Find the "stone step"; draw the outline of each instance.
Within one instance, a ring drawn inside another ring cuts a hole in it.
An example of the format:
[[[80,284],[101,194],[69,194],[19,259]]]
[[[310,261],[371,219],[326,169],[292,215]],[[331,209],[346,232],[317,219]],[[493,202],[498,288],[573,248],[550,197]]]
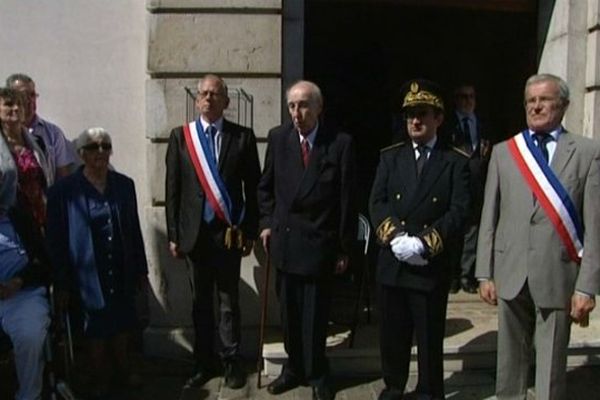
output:
[[[444,367],[446,372],[455,372],[469,370],[491,369],[495,368],[497,329],[497,309],[480,301],[477,295],[460,294],[451,296],[447,314],[446,335],[444,343]],[[378,316],[374,313],[371,324],[366,324],[364,314],[355,336],[353,349],[348,347],[350,333],[347,327],[331,323],[327,345],[331,366],[335,373],[344,376],[371,376],[380,374],[379,333],[377,324]],[[591,315],[589,327],[585,328],[573,325],[569,351],[568,366],[572,368],[587,365],[600,365],[600,313],[596,309]],[[287,356],[284,350],[279,328],[272,328],[267,332],[263,354],[265,361],[265,374],[269,376],[277,376]],[[411,370],[416,372],[416,347],[412,348]]]

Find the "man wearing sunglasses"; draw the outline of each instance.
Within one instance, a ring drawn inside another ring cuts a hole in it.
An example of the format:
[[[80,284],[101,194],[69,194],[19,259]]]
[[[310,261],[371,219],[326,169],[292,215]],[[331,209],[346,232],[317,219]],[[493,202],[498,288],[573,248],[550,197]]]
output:
[[[462,151],[447,147],[438,137],[438,130],[443,121],[444,104],[438,86],[426,80],[411,80],[403,87],[402,108],[409,137],[407,142],[396,144],[382,150],[370,198],[370,215],[380,247],[376,279],[378,284],[381,318],[380,347],[385,388],[379,396],[381,400],[403,399],[408,377],[414,331],[417,339],[419,378],[415,391],[416,399],[444,399],[443,368],[443,342],[449,283],[452,275],[452,261],[462,242],[462,233],[470,202],[467,157]]]

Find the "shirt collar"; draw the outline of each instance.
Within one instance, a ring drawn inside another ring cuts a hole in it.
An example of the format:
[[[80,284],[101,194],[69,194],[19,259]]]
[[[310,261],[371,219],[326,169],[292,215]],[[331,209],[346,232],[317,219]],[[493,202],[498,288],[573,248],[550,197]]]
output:
[[[429,150],[430,151],[433,149],[437,141],[437,135],[435,135],[429,142],[425,143],[425,145]],[[412,141],[413,149],[416,150],[419,145],[416,142]]]
[[[547,133],[553,138],[554,141],[558,141],[558,138],[560,134],[564,131],[564,128],[563,127],[559,125],[558,127]],[[529,128],[528,130],[531,136],[535,135],[537,133]]]
[[[308,140],[312,149],[315,140],[317,131],[319,127],[318,121],[314,128],[310,131],[308,135],[305,136],[301,134],[297,131],[300,143],[304,139]]]
[[[207,121],[206,121],[201,115],[200,120],[202,127],[203,132],[205,132],[208,127],[208,126],[213,125],[217,130],[217,132],[222,132],[223,122],[224,118],[222,117],[217,120],[213,123],[211,125],[211,123]]]
[[[475,116],[474,113],[463,113],[459,111],[456,111],[456,114],[459,120],[462,122],[462,120],[466,117],[473,121],[475,120]]]

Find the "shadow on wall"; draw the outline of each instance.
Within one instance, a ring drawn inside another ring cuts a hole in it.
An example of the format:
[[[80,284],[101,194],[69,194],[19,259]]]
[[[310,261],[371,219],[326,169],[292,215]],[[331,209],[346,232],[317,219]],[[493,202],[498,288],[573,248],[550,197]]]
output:
[[[190,357],[193,347],[192,296],[187,265],[183,260],[175,259],[169,253],[167,236],[158,223],[146,238],[146,247],[149,264],[149,276],[150,286],[147,296],[147,304],[148,326],[144,334],[144,347],[147,354],[171,357]],[[258,351],[258,333],[260,321],[262,292],[266,270],[266,257],[261,246],[257,246],[251,255],[242,260],[240,287],[240,304],[242,320],[242,354],[250,358],[255,358]],[[268,326],[279,326],[279,312],[275,292],[274,270],[271,270],[269,288]],[[260,288],[261,297],[257,294]]]

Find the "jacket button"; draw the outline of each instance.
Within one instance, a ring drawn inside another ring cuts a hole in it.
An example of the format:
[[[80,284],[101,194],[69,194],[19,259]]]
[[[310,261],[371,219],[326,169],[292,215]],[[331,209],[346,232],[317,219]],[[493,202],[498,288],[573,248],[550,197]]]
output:
[[[397,193],[395,196],[396,200],[400,200],[402,196],[400,193]]]
[[[433,197],[432,200],[435,204],[438,200],[438,198],[437,197]]]
[[[292,230],[288,227],[286,227],[285,230],[286,232],[290,232]]]
[[[400,224],[403,226],[407,225],[405,224],[407,223],[403,220],[399,222],[401,223]]]
[[[425,224],[423,226],[424,229],[428,228],[428,226],[429,225]]]

